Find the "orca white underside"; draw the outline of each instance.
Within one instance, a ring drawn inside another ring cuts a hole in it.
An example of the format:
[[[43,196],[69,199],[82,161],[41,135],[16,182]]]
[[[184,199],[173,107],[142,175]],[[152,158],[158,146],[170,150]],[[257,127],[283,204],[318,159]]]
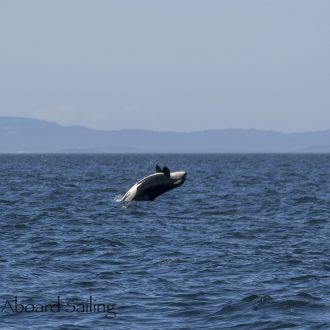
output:
[[[166,174],[162,171],[157,170],[157,172],[144,178],[132,186],[127,192],[122,199],[122,201],[143,200],[153,200],[160,195],[168,191],[178,187],[184,183],[186,176],[186,172],[182,171],[174,172],[170,173],[170,171],[166,168],[164,168]]]

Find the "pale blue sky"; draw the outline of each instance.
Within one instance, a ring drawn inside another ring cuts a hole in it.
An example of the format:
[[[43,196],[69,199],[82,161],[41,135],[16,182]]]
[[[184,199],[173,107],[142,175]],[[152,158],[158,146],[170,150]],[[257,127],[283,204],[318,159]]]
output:
[[[75,124],[107,129],[138,128],[185,131],[221,128],[255,128],[288,132],[330,129],[330,0],[324,0],[132,0],[94,0],[30,1],[1,0],[0,8],[0,115],[24,116],[52,120],[66,125]]]

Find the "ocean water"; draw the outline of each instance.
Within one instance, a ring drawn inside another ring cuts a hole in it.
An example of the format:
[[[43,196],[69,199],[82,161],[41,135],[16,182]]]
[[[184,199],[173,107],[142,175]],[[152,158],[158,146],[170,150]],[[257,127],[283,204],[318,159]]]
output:
[[[330,329],[330,155],[0,155],[0,329],[159,329]],[[138,202],[122,203],[117,201],[136,181],[153,172],[156,163],[174,170],[185,170],[189,174],[184,185],[163,195],[153,202]]]

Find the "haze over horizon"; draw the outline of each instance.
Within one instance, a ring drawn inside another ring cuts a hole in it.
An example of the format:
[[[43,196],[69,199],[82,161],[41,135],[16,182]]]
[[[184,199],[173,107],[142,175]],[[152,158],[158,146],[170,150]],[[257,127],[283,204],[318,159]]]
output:
[[[201,130],[188,133],[171,131],[139,130],[95,130],[80,126],[63,126],[47,121],[14,117],[6,117],[0,116],[0,153],[330,153],[330,130],[311,132],[286,134],[274,131],[243,129]]]
[[[9,118],[16,120],[23,120],[27,119],[28,120],[44,122],[58,125],[64,128],[77,127],[86,128],[91,130],[102,131],[112,131],[131,130],[152,131],[162,133],[191,133],[211,131],[234,130],[242,131],[246,130],[275,133],[286,134],[315,133],[317,132],[330,131],[330,128],[326,128],[321,130],[317,130],[294,132],[285,132],[277,130],[267,129],[260,129],[252,127],[250,128],[231,127],[216,129],[218,128],[210,129],[198,129],[189,131],[185,131],[165,129],[164,130],[158,129],[153,129],[133,128],[135,127],[129,128],[110,129],[102,128],[95,128],[90,126],[77,124],[73,123],[68,124],[57,122],[53,120],[44,119],[29,117],[7,116],[0,116],[0,125],[2,119]]]
[[[185,132],[227,128],[268,130],[287,133],[317,131],[330,129],[330,94],[327,89],[330,84],[330,44],[328,40],[330,29],[330,2],[323,0],[264,1],[260,0],[242,1],[190,0],[158,2],[147,0],[136,2],[110,0],[93,2],[82,0],[47,2],[32,0],[28,2],[4,1],[0,2],[0,41],[2,45],[0,55],[0,116],[26,117],[45,120],[65,125],[79,125],[91,128],[108,130],[133,129]]]

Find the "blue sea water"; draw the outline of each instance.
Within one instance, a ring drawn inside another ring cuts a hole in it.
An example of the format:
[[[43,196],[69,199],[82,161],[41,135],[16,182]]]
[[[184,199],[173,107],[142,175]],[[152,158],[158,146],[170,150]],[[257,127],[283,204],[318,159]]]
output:
[[[0,329],[159,329],[330,329],[330,155],[204,155],[0,155]],[[159,197],[156,201],[122,203],[117,201],[135,182],[152,172],[156,163],[174,170],[185,170],[189,174],[184,185]]]

